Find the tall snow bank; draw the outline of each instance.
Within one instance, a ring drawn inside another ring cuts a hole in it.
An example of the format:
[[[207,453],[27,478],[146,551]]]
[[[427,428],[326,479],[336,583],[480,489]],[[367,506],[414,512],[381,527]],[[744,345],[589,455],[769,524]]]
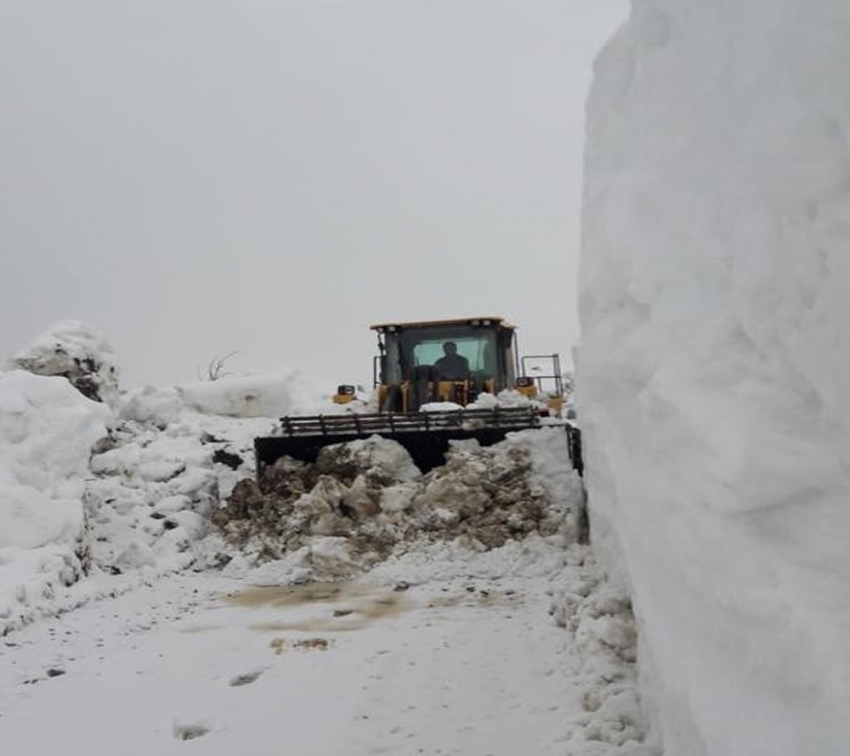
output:
[[[106,433],[105,424],[111,412],[103,405],[84,398],[64,379],[35,376],[23,371],[0,372],[0,629],[18,614],[26,614],[28,605],[53,592],[57,586],[75,582],[84,571],[89,545],[86,540],[83,495],[92,445]]]
[[[850,651],[845,632],[850,623],[850,473],[850,298],[850,91],[845,81],[850,65],[850,6],[842,0],[703,0],[642,0],[599,59],[589,109],[580,312],[584,335],[579,355],[579,400],[585,433],[592,531],[633,587],[640,624],[643,668],[655,695],[668,754],[747,756],[794,754],[844,755],[850,738]]]
[[[86,397],[115,406],[118,400],[118,370],[111,346],[101,332],[84,323],[73,319],[55,323],[12,357],[9,362],[11,367],[44,376],[64,376]]]

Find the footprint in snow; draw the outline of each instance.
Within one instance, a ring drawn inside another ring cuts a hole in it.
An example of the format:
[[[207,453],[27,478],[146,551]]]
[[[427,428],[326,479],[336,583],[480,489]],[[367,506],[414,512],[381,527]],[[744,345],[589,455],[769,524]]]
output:
[[[245,673],[238,675],[230,680],[230,686],[235,687],[246,685],[255,682],[263,672],[263,669],[251,672]]]
[[[174,736],[179,740],[189,740],[198,738],[204,736],[210,731],[209,727],[202,723],[182,724],[174,723],[173,728]]]

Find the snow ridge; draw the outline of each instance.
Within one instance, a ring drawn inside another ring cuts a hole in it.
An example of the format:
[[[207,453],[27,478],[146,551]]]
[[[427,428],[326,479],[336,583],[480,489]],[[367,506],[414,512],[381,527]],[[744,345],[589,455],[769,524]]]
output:
[[[580,310],[584,335],[578,358],[579,402],[584,429],[592,524],[597,546],[605,547],[608,568],[633,592],[641,629],[643,673],[658,710],[666,748],[672,753],[781,756],[803,753],[844,754],[849,737],[850,661],[844,630],[850,623],[846,585],[850,562],[845,533],[850,532],[850,344],[846,327],[850,281],[850,92],[838,82],[850,65],[850,8],[843,2],[791,0],[684,2],[642,0],[599,58],[589,107]]]

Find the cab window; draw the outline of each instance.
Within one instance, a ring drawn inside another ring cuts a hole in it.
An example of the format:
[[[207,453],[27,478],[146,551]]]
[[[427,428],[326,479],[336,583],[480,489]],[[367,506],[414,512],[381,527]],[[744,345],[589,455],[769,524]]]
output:
[[[412,366],[432,365],[444,356],[443,344],[447,341],[453,341],[457,346],[457,353],[467,359],[470,372],[487,375],[492,375],[496,373],[495,354],[495,336],[494,332],[478,329],[474,330],[470,329],[471,333],[461,334],[455,333],[437,334],[429,333],[427,337],[411,338]]]

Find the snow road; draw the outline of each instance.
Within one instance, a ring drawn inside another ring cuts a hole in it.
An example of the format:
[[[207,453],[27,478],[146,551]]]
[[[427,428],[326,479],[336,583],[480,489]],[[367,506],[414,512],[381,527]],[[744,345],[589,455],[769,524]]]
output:
[[[539,578],[456,579],[395,588],[358,583],[258,588],[218,577],[185,574],[91,605],[9,635],[0,646],[0,743],[19,756],[47,756],[70,748],[76,753],[138,755],[182,753],[323,756],[330,754],[462,754],[469,755],[566,754],[571,724],[582,711],[570,635],[552,621],[546,581]]]

